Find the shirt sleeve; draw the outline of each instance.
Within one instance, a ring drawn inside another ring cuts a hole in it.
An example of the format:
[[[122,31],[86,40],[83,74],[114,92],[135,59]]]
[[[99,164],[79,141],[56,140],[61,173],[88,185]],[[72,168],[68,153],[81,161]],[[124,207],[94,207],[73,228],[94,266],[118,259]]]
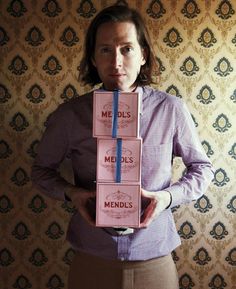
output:
[[[186,167],[185,173],[183,175],[179,180],[166,189],[168,191],[171,193],[172,199],[171,207],[179,205],[183,203],[187,203],[197,199],[203,195],[206,191],[214,175],[212,164],[207,156],[199,139],[192,117],[188,110],[186,105],[182,103],[181,107],[178,110],[176,118],[176,129],[173,144],[174,156],[181,157]]]
[[[65,113],[65,111],[59,107],[48,119],[46,129],[40,142],[37,149],[37,155],[32,167],[31,178],[34,185],[40,192],[44,193],[50,197],[60,200],[64,201],[66,191],[73,185],[68,182],[65,178],[63,178],[59,172],[60,165],[63,161],[68,156],[69,152],[70,128],[72,120],[72,116]]]

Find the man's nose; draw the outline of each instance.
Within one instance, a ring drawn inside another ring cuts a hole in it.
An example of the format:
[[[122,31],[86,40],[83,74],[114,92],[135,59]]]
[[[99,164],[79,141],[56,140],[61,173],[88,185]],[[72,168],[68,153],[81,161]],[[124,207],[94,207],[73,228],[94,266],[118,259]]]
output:
[[[116,67],[117,67],[121,66],[122,62],[122,55],[120,51],[119,50],[115,50],[117,51],[114,51],[112,59],[112,64]]]

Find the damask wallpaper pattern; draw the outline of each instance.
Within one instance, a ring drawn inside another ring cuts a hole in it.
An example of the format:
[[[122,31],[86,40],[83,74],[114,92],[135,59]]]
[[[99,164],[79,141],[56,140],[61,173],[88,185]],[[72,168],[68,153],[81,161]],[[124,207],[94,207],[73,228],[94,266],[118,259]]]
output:
[[[160,70],[159,88],[185,100],[191,112],[203,146],[215,166],[215,175],[209,190],[196,202],[173,209],[177,227],[183,244],[172,253],[178,269],[180,289],[236,289],[236,222],[235,218],[236,208],[235,180],[236,172],[236,130],[235,126],[236,100],[236,2],[232,0],[152,0],[146,1],[132,0],[128,1],[84,0],[77,1],[67,0],[12,0],[0,2],[0,289],[16,288],[53,289],[67,288],[67,272],[74,253],[65,239],[67,224],[74,210],[70,203],[57,202],[48,198],[33,188],[30,179],[30,171],[33,160],[37,153],[37,146],[43,132],[48,115],[61,103],[80,95],[90,88],[82,86],[77,80],[84,36],[89,22],[100,9],[115,2],[137,8],[142,14],[151,34]],[[180,159],[174,161],[173,180],[181,176],[184,168]],[[67,177],[72,177],[65,164],[63,169]]]

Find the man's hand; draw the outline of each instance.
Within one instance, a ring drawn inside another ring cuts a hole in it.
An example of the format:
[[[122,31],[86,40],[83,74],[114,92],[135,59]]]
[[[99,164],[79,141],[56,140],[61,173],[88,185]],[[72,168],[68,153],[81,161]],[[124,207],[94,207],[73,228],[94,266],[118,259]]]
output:
[[[66,191],[66,194],[71,200],[76,209],[78,210],[81,215],[90,225],[95,226],[95,221],[93,217],[92,216],[94,212],[90,212],[88,208],[88,204],[89,200],[94,199],[95,199],[96,193],[87,191],[85,189],[74,187],[72,187]]]
[[[141,196],[145,198],[150,200],[150,201],[147,207],[146,207],[142,217],[141,227],[146,227],[164,210],[170,205],[171,200],[171,196],[169,192],[164,190],[162,191],[152,192],[142,189],[141,192]]]

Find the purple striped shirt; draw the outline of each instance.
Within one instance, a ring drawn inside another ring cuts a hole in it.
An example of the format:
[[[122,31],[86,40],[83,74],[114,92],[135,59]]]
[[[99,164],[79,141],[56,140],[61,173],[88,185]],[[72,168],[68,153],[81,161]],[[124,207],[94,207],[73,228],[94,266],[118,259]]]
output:
[[[147,228],[135,229],[133,234],[119,236],[108,233],[105,229],[90,226],[83,219],[78,212],[72,216],[67,233],[67,238],[75,249],[91,254],[111,259],[130,260],[145,260],[166,255],[180,245],[180,238],[177,232],[171,209],[172,207],[198,199],[205,192],[213,177],[212,164],[206,155],[200,142],[191,116],[186,106],[181,99],[156,90],[150,87],[138,87],[137,90],[140,94],[141,99],[140,124],[140,136],[143,140],[142,153],[141,182],[143,188],[150,191],[167,190],[171,193],[172,199],[171,206],[160,214]],[[70,186],[67,180],[60,175],[59,171],[60,165],[66,158],[70,159],[73,171],[75,185],[90,190],[95,190],[96,170],[96,139],[92,137],[93,93],[91,92],[61,105],[50,117],[43,137],[38,147],[38,153],[32,169],[32,179],[35,185],[44,193],[51,197],[64,201],[66,189]],[[173,157],[181,157],[186,167],[185,174],[176,182],[171,184]]]

